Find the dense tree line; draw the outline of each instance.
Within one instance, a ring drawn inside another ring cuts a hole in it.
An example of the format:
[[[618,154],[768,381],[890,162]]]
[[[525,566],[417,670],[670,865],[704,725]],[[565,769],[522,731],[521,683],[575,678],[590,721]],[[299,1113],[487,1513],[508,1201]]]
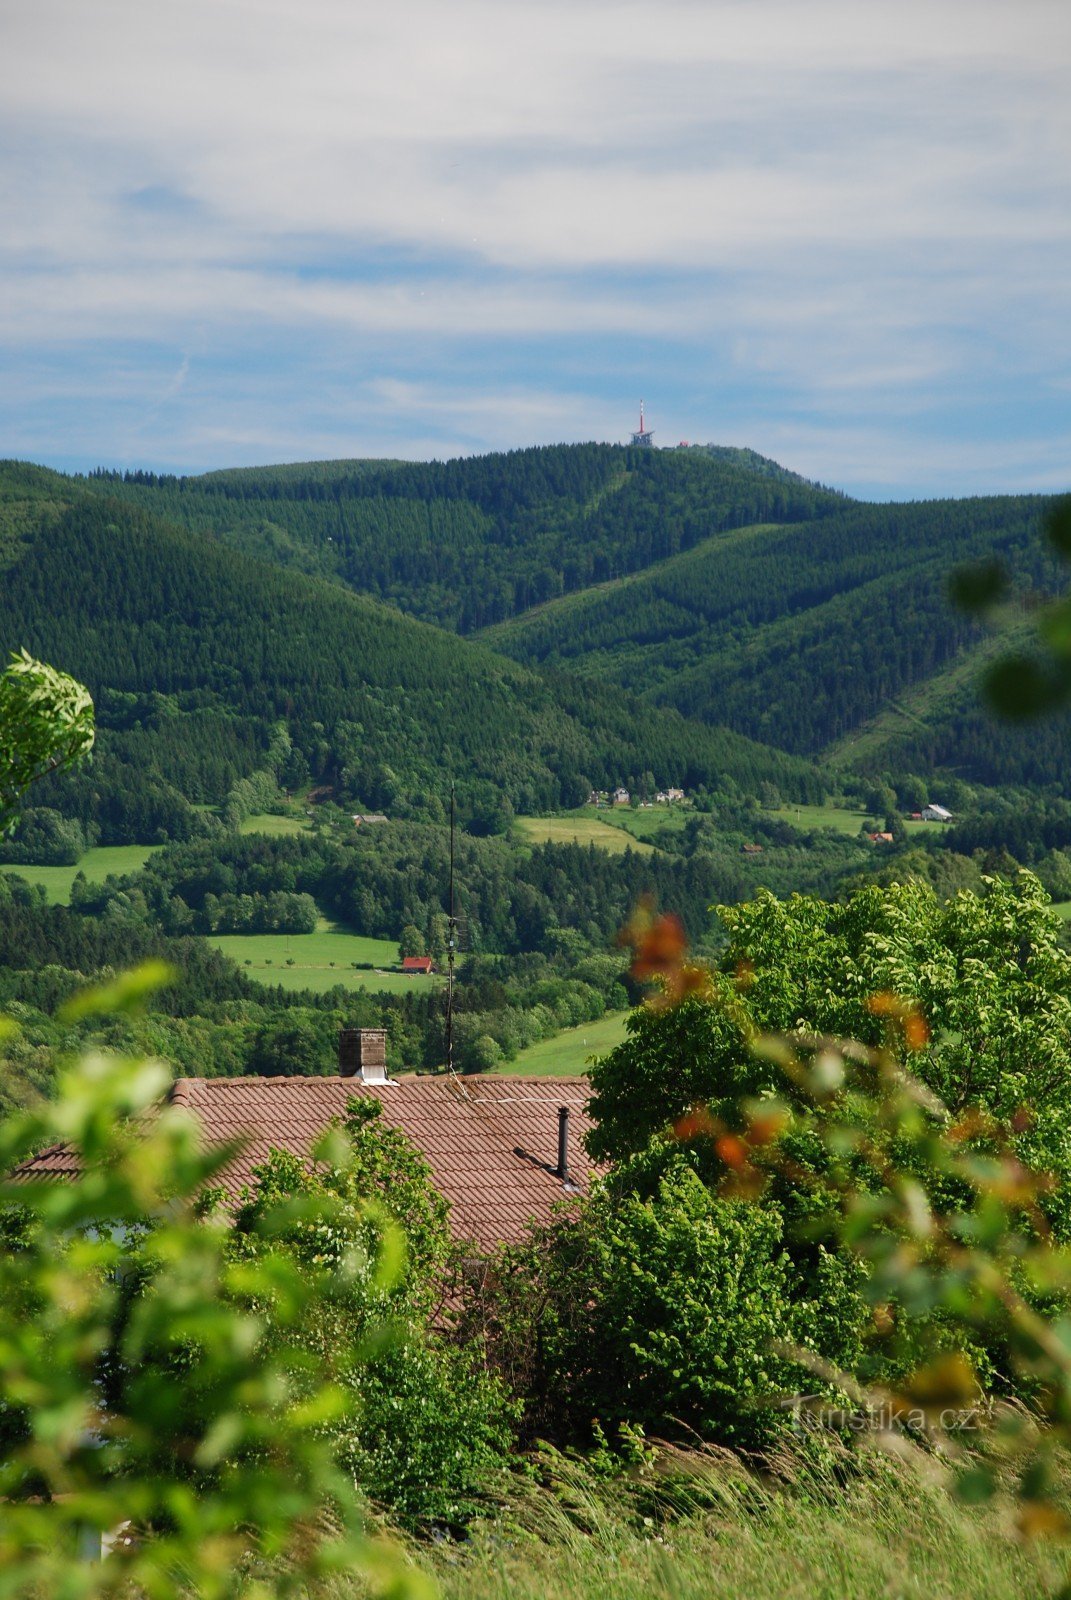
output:
[[[359,934],[396,941],[407,924],[418,928],[434,949],[449,902],[449,836],[443,826],[388,825],[358,831],[352,843],[341,845],[327,836],[227,835],[170,847],[153,856],[139,872],[98,885],[76,880],[71,902],[86,916],[104,920],[128,918],[178,933],[207,930],[207,918],[244,897],[255,904],[275,895],[310,896]],[[711,902],[738,898],[741,883],[731,863],[700,851],[688,857],[630,851],[617,856],[591,846],[546,844],[521,852],[505,839],[459,837],[456,842],[456,899],[464,949],[506,955],[606,948],[640,895],[649,894],[677,907],[697,938],[706,927]]]

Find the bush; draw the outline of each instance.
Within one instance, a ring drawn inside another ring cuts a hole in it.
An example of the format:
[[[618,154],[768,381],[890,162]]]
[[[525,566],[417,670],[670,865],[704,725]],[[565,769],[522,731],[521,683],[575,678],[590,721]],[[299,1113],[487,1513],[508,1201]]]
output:
[[[0,1411],[0,1568],[11,1595],[152,1595],[159,1600],[233,1600],[308,1592],[304,1581],[336,1565],[364,1578],[391,1558],[361,1540],[357,1496],[333,1463],[323,1423],[342,1426],[352,1402],[335,1375],[335,1352],[309,1345],[304,1331],[331,1309],[349,1274],[323,1261],[306,1273],[276,1245],[278,1221],[267,1207],[258,1218],[251,1259],[232,1260],[225,1222],[202,1213],[196,1198],[217,1173],[227,1153],[205,1154],[186,1115],[171,1108],[145,1119],[168,1083],[161,1064],[89,1056],[60,1080],[57,1103],[18,1113],[0,1125],[0,1171],[59,1139],[75,1146],[83,1171],[65,1182],[0,1183],[0,1351],[5,1397]],[[91,1565],[76,1561],[79,1547],[128,1523],[136,1531]],[[388,1286],[391,1252],[386,1235],[368,1273]],[[305,1208],[306,1226],[330,1226],[327,1203]],[[398,1594],[426,1592],[395,1567]],[[129,978],[119,980],[111,998],[138,992]]]
[[[503,1051],[495,1039],[489,1035],[485,1034],[476,1039],[466,1054],[464,1065],[466,1070],[477,1072],[493,1070],[503,1059]]]
[[[445,1524],[459,1531],[487,1501],[488,1490],[504,1467],[512,1440],[512,1412],[499,1381],[481,1371],[475,1353],[436,1344],[410,1331],[354,1374],[357,1413],[354,1425],[339,1431],[335,1443],[340,1462],[377,1504],[388,1507],[405,1526]]]
[[[478,1308],[497,1364],[526,1399],[528,1432],[550,1432],[562,1440],[589,1438],[593,1417],[610,1433],[624,1423],[662,1434],[692,1429],[706,1439],[754,1447],[768,1438],[777,1418],[776,1394],[798,1388],[798,1374],[772,1352],[776,1342],[792,1342],[799,1319],[789,1297],[789,1263],[782,1249],[779,1212],[717,1198],[683,1159],[665,1169],[651,1198],[597,1189],[588,1201],[521,1251],[504,1252],[489,1280],[488,1299]]]
[[[347,1118],[348,1139],[340,1138],[327,1163],[314,1173],[299,1158],[276,1151],[258,1171],[256,1191],[236,1219],[236,1247],[256,1257],[261,1216],[296,1200],[298,1217],[311,1202],[315,1213],[334,1206],[330,1229],[295,1222],[274,1243],[301,1271],[316,1274],[328,1263],[349,1271],[349,1282],[331,1307],[314,1306],[302,1329],[311,1350],[332,1349],[340,1378],[354,1404],[340,1423],[329,1430],[338,1460],[369,1496],[409,1526],[441,1522],[459,1528],[476,1510],[511,1443],[514,1410],[500,1382],[481,1369],[478,1347],[459,1348],[432,1333],[429,1326],[455,1263],[445,1203],[431,1185],[428,1164],[400,1131],[383,1124],[377,1102],[354,1100]],[[404,1263],[386,1280],[371,1269],[389,1247],[392,1229],[404,1240]],[[388,1322],[395,1335],[386,1346],[375,1331]]]
[[[59,865],[76,865],[86,850],[88,841],[79,821],[66,818],[50,807],[25,810],[10,838],[0,841],[0,861],[16,864]]]

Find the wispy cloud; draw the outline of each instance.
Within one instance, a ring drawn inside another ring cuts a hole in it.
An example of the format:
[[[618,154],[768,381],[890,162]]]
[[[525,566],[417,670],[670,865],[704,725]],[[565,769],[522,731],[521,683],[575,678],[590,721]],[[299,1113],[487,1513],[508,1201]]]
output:
[[[128,0],[40,0],[5,17],[0,66],[0,361],[0,449],[78,465],[122,456],[193,468],[254,456],[352,453],[356,436],[391,454],[418,454],[625,432],[640,389],[664,419],[663,436],[724,437],[820,457],[822,476],[854,488],[991,487],[999,472],[1052,474],[1071,430],[1067,380],[1071,350],[1071,10],[1063,0],[807,0],[523,0],[411,0],[393,9],[329,0],[183,0],[164,8]],[[350,431],[349,399],[377,403],[377,426]],[[452,391],[468,398],[444,412],[436,398]]]

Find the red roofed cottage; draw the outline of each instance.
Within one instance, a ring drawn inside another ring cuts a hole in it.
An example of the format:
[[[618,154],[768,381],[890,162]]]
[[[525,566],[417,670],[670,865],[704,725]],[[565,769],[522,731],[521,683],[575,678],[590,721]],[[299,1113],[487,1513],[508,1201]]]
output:
[[[428,1076],[392,1082],[386,1074],[383,1030],[345,1030],[340,1041],[340,1075],[325,1077],[182,1078],[174,1083],[169,1100],[193,1113],[210,1148],[242,1138],[245,1147],[223,1170],[218,1180],[235,1200],[274,1146],[305,1158],[332,1118],[341,1118],[351,1097],[376,1099],[385,1122],[403,1132],[428,1161],[434,1185],[449,1203],[451,1231],[459,1241],[471,1241],[481,1253],[522,1239],[530,1222],[547,1223],[557,1202],[587,1188],[593,1166],[583,1144],[589,1088],[586,1078]],[[71,1176],[78,1168],[77,1158],[64,1146],[53,1146],[22,1164],[18,1174],[26,1178]]]

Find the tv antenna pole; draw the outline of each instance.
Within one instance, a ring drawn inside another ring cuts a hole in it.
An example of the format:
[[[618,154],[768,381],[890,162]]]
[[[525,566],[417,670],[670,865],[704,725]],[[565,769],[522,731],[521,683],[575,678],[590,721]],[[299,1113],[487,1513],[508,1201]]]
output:
[[[447,957],[446,1049],[446,1066],[449,1073],[454,1075],[453,1042],[453,1021],[454,975],[457,939],[457,926],[455,894],[455,788],[451,783],[450,804],[449,868],[449,903]]]

